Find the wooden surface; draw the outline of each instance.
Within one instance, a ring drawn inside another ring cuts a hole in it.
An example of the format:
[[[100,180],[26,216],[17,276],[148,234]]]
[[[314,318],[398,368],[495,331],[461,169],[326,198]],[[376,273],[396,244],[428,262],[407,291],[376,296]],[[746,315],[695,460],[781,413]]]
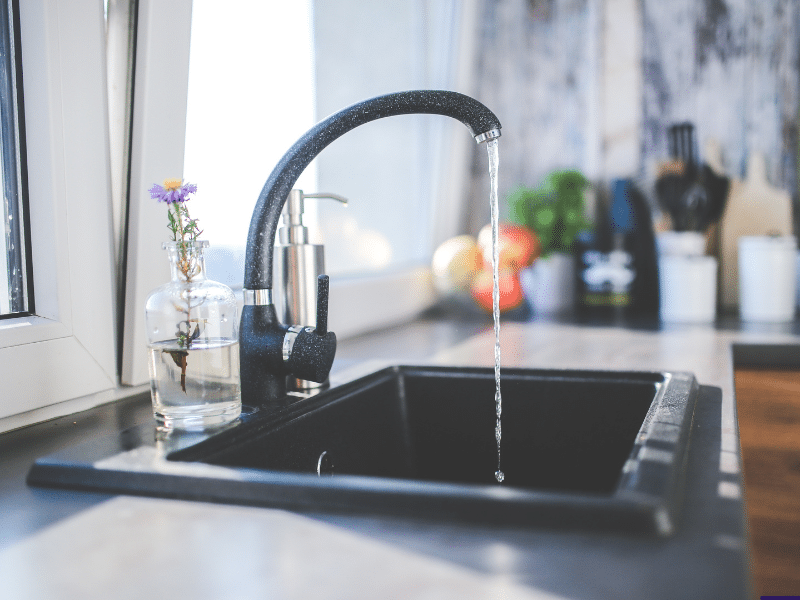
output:
[[[800,371],[736,368],[735,381],[747,508],[750,530],[754,578],[755,598],[765,595],[783,595],[800,594]]]
[[[738,239],[743,236],[792,235],[792,202],[789,192],[772,186],[767,182],[763,155],[759,153],[751,153],[749,160],[747,177],[744,181],[733,177],[725,208],[720,224],[720,252],[721,303],[724,307],[736,307],[739,303]]]

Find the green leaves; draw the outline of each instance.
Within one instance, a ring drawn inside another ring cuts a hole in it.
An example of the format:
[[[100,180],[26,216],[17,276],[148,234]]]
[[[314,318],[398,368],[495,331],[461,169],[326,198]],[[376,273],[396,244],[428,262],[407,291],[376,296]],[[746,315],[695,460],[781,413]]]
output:
[[[185,243],[195,241],[202,232],[199,228],[198,223],[198,219],[191,219],[187,207],[185,203],[174,203],[169,205],[168,212],[168,228],[172,233],[172,240],[177,242],[179,241]]]
[[[530,227],[537,234],[545,256],[554,251],[570,251],[579,232],[592,225],[584,216],[584,190],[591,184],[578,170],[552,171],[537,188],[533,189],[520,185],[507,196],[512,221]]]
[[[179,226],[177,219],[172,210],[172,205],[168,205],[168,221],[169,219],[168,228],[172,233],[172,240],[177,242],[178,238],[177,234]]]

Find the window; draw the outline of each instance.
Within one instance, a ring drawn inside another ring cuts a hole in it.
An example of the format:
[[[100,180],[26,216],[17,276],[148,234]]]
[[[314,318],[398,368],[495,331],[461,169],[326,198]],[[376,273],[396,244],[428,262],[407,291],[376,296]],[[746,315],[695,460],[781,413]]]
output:
[[[109,400],[116,394],[116,338],[114,328],[113,250],[110,215],[104,57],[105,37],[102,4],[91,0],[27,0],[19,5],[19,58],[23,67],[24,129],[24,158],[28,174],[28,205],[30,221],[30,253],[27,257],[36,298],[32,313],[0,320],[0,379],[5,387],[0,409],[0,431]]]
[[[0,316],[9,317],[27,312],[33,301],[30,285],[32,281],[28,272],[29,236],[27,221],[27,208],[25,166],[20,150],[24,140],[24,124],[21,119],[20,57],[18,51],[18,37],[19,21],[15,3],[4,0],[0,2],[0,186],[5,227],[4,234],[0,236],[0,255],[4,260],[0,267]]]
[[[199,219],[206,239],[211,242],[207,255],[208,277],[241,289],[244,269],[244,247],[255,202],[272,168],[291,145],[316,122],[314,111],[314,65],[311,3],[301,0],[290,2],[266,2],[255,0],[237,3],[235,10],[220,11],[215,0],[193,0],[184,167],[184,178],[199,185],[199,191],[191,206],[193,216]],[[311,191],[317,189],[314,165],[301,175],[298,187]],[[279,27],[264,27],[270,23],[281,23]]]
[[[437,218],[450,218],[438,213],[439,173],[448,154],[443,146],[446,133],[457,129],[465,142],[474,144],[462,125],[443,117],[426,115],[407,115],[374,121],[345,134],[317,157],[320,189],[341,194],[352,201],[346,210],[329,203],[320,204],[320,223],[331,274],[339,277],[395,272],[428,264],[436,242],[432,229]],[[358,101],[387,93],[412,89],[454,89],[453,62],[459,14],[459,3],[443,0],[362,3],[358,0],[344,0],[336,3],[316,2],[315,18],[317,115],[320,119]],[[346,44],[340,37],[343,30],[351,31]]]
[[[194,208],[212,244],[208,256],[209,276],[241,288],[246,238],[254,204],[272,168],[295,141],[316,122],[347,105],[380,94],[408,89],[457,89],[468,82],[458,80],[456,66],[462,30],[472,24],[478,3],[437,0],[365,3],[357,0],[330,3],[313,1],[288,3],[238,2],[235,9],[222,13],[212,0],[195,0],[193,5],[184,175],[201,186]],[[302,190],[334,192],[350,198],[346,210],[337,203],[307,202],[305,220],[313,240],[326,244],[326,270],[332,277],[330,326],[341,337],[413,316],[433,301],[428,265],[435,245],[459,231],[460,191],[441,175],[458,160],[466,164],[464,147],[474,143],[461,125],[440,117],[410,115],[371,123],[345,135],[320,154],[295,185]]]
[[[112,185],[109,141],[104,3],[93,0],[27,0],[19,6],[19,44],[16,50],[23,69],[24,126],[20,126],[18,169],[27,165],[28,193],[7,204],[29,219],[30,244],[18,253],[28,289],[36,291],[23,311],[0,320],[0,378],[4,383],[4,396],[0,406],[0,431],[104,402],[145,388],[148,381],[143,320],[144,297],[168,278],[168,266],[160,246],[164,227],[163,207],[152,201],[146,191],[152,183],[183,174],[185,156],[190,160],[197,134],[185,130],[195,120],[188,103],[193,0],[136,0],[135,63],[129,157],[128,207],[118,205],[119,185]],[[410,162],[423,167],[406,189],[417,198],[406,214],[424,233],[413,245],[413,254],[379,269],[361,269],[357,277],[336,277],[332,285],[331,324],[340,335],[347,335],[412,315],[432,300],[427,262],[436,237],[444,237],[439,214],[458,226],[441,202],[446,195],[431,189],[440,169],[424,170],[453,153],[445,132],[432,137],[427,125],[402,125],[404,118],[397,118],[398,126],[411,128],[435,147],[447,146],[447,153],[416,149]],[[401,78],[376,87],[350,90],[353,97],[334,97],[337,88],[352,79],[349,73],[324,85],[318,77],[299,94],[304,117],[293,119],[285,141],[270,141],[279,155],[328,108],[309,114],[324,95],[339,108],[364,97],[403,88],[458,87],[427,75],[449,69],[429,69],[429,55],[422,51],[407,71],[392,67]],[[382,16],[388,24],[397,13],[407,19],[404,31],[418,31],[421,46],[409,41],[405,46],[427,51],[443,30],[430,30],[433,22],[448,24],[447,46],[476,3],[451,0],[406,1]],[[203,172],[190,175],[225,213],[243,209],[246,217],[229,219],[246,230],[256,193],[236,191],[233,184],[216,193]],[[325,27],[331,44],[342,22],[320,18],[318,2],[298,13],[299,28],[280,22],[310,52],[311,22],[318,54]],[[240,80],[228,80],[213,122],[206,120],[205,128],[230,124]],[[356,50],[341,60],[370,59],[370,70],[396,50],[389,44],[381,45],[372,38],[373,57]],[[382,183],[370,184],[371,198],[352,197],[363,206],[382,199]],[[296,97],[281,81],[272,81],[267,96]],[[349,262],[338,268],[332,243],[330,272],[344,275]],[[197,0],[198,20],[206,8],[219,11],[219,4]],[[233,16],[247,11],[244,0],[224,9]],[[261,78],[257,63],[237,77]],[[391,145],[403,154],[421,138]],[[289,49],[272,50],[269,60],[282,62]],[[350,1],[341,6],[355,16],[363,5]],[[117,240],[126,251],[126,262],[117,263]],[[473,140],[457,125],[458,139],[468,146]],[[257,178],[265,181],[273,164],[266,164]],[[235,210],[229,203],[240,199],[251,206]],[[262,37],[276,27],[274,20],[260,29]],[[308,82],[313,61],[309,59],[302,71]],[[124,1],[109,0],[109,16]],[[239,172],[224,172],[227,182],[236,182]],[[17,188],[24,191],[22,171],[16,171]],[[237,127],[252,136],[247,119]],[[3,259],[13,243],[3,239]],[[5,290],[11,281],[5,272],[0,283]],[[368,228],[374,228],[382,220],[369,217]],[[234,157],[240,149],[228,146],[223,149]],[[205,218],[212,228],[221,217]],[[391,202],[404,195],[399,186]],[[261,156],[257,163],[277,160]],[[244,164],[244,157],[227,169]],[[426,15],[440,15],[428,22]]]
[[[240,2],[235,10],[221,11],[213,0],[193,1],[185,159],[185,178],[201,184],[202,191],[193,203],[193,215],[199,217],[212,246],[209,252],[210,276],[241,287],[244,246],[253,206],[272,168],[295,141],[320,119],[352,103],[400,89],[449,88],[457,4],[449,1],[378,3],[349,2],[321,3],[302,1],[291,3]],[[359,276],[427,262],[432,252],[431,221],[443,134],[449,123],[440,117],[412,115],[373,123],[353,131],[325,150],[301,176],[296,186],[307,191],[328,191],[345,195],[352,201],[346,211],[336,204],[308,202],[306,220],[326,247],[328,272],[333,276]],[[281,23],[266,36],[262,35],[266,23]]]
[[[219,4],[207,0],[165,2],[139,0],[122,382],[135,385],[147,382],[142,307],[148,292],[167,278],[159,209],[145,191],[153,183],[181,173],[199,186],[194,215],[201,219],[212,246],[208,261],[209,275],[240,288],[243,276],[244,246],[254,203],[275,162],[313,122],[353,102],[400,89],[441,87],[469,92],[468,69],[456,70],[456,63],[473,64],[468,54],[472,51],[479,1],[429,0],[366,4],[359,1],[282,3],[241,0],[220,11]],[[358,128],[389,139],[382,146],[395,153],[388,156],[382,149],[381,169],[362,182],[371,141],[359,145],[366,154],[342,160],[337,167],[334,146],[347,145],[351,132],[327,148],[316,160],[318,172],[337,172],[362,186],[352,193],[331,178],[313,189],[314,175],[297,185],[313,187],[304,191],[330,191],[352,196],[354,210],[345,209],[361,232],[383,228],[377,232],[401,245],[393,249],[388,262],[362,264],[354,274],[346,239],[343,255],[332,239],[327,264],[332,275],[329,325],[341,337],[409,318],[431,304],[434,298],[428,262],[436,243],[459,232],[470,147],[475,145],[462,126],[445,118],[397,117]],[[293,66],[291,81],[274,69],[299,57],[307,57],[304,67]],[[274,107],[288,101],[304,115],[288,118]],[[290,33],[289,41],[270,49],[278,30]],[[204,113],[192,93],[212,99]],[[383,202],[388,211],[383,217],[368,212]],[[274,125],[282,140],[264,131]],[[264,12],[292,8],[281,16]],[[310,106],[317,106],[315,117],[307,120]],[[315,53],[309,54],[312,24]],[[226,221],[232,224],[225,232],[216,223]],[[395,158],[405,165],[392,170]],[[403,223],[396,222],[395,214],[403,214]],[[315,74],[309,89],[307,73]],[[195,39],[191,41],[194,10]]]

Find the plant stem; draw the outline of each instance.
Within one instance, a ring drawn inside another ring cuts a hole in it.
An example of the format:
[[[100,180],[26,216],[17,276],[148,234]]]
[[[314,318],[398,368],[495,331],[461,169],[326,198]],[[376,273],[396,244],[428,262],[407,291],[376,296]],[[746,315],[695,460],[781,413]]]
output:
[[[187,232],[187,228],[184,224],[184,214],[188,225],[189,219],[188,210],[184,204],[175,202],[167,210],[171,213],[169,218],[174,241],[179,243],[178,256],[178,268],[183,274],[187,283],[190,283],[193,275],[187,249],[186,234],[189,233],[191,242],[192,231]],[[186,394],[186,374],[188,355],[187,351],[171,352],[173,359],[181,370],[181,388]],[[186,313],[186,324],[187,330],[182,344],[188,350],[191,346],[193,338],[191,330],[191,300],[187,298]],[[179,336],[179,345],[182,340]],[[180,232],[180,240],[177,238]]]

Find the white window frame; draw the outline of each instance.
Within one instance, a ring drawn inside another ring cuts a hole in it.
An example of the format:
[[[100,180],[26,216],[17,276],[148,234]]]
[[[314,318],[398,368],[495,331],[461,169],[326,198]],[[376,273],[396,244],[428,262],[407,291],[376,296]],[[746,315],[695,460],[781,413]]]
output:
[[[97,0],[26,0],[20,3],[20,28],[30,216],[35,307],[35,316],[0,320],[0,379],[3,383],[3,400],[0,404],[0,431],[106,401],[116,394],[116,339],[114,325],[113,251],[108,150],[108,128],[105,86],[105,26],[102,3]]]
[[[183,172],[191,26],[192,0],[139,0],[134,85],[133,122],[131,141],[127,260],[121,380],[125,385],[140,385],[149,382],[146,351],[147,343],[144,322],[144,307],[147,296],[153,289],[169,280],[168,262],[160,243],[165,242],[166,222],[164,206],[151,199],[147,191],[152,185],[168,178],[181,177]]]

